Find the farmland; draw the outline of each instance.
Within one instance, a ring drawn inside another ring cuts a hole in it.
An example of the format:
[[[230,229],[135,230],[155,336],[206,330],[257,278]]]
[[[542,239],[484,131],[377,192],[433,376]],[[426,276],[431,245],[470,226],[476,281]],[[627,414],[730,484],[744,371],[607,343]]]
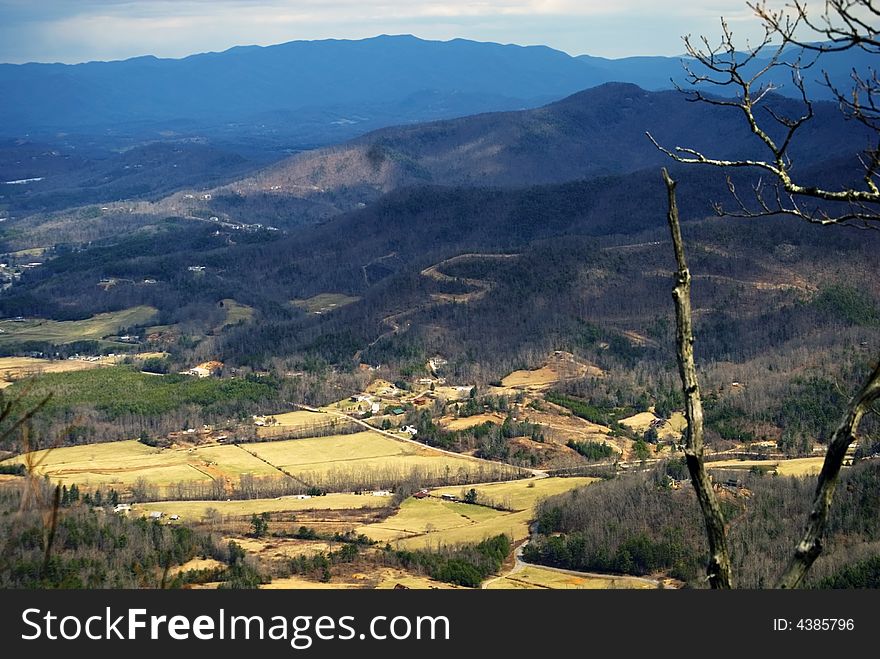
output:
[[[248,517],[253,514],[313,511],[356,510],[363,508],[380,508],[389,506],[391,496],[358,495],[347,493],[331,493],[324,496],[304,498],[290,496],[267,499],[257,499],[222,501],[165,501],[134,505],[133,511],[137,514],[154,510],[158,510],[170,515],[176,514],[187,520],[201,520],[207,517],[208,511],[213,510],[224,516],[233,516]]]
[[[353,434],[261,443],[247,446],[248,451],[303,481],[320,487],[331,486],[335,482],[363,481],[367,487],[383,487],[412,473],[420,474],[423,479],[457,478],[461,482],[478,482],[483,472],[488,476],[491,465],[463,456],[450,455],[410,442],[394,439],[376,432],[366,431]]]
[[[772,472],[782,476],[792,476],[796,477],[815,476],[820,472],[824,461],[824,456],[820,457],[797,458],[785,460],[736,460],[714,461],[706,464],[708,469],[723,469],[746,470],[755,469]]]
[[[473,486],[477,493],[477,499],[478,503],[489,502],[496,505],[501,505],[514,511],[528,510],[533,508],[541,498],[553,496],[572,489],[593,483],[599,480],[594,478],[547,478],[543,479],[533,479]],[[441,495],[446,494],[461,497],[463,488],[447,487],[434,490],[434,494]]]
[[[357,531],[381,542],[394,542],[403,549],[421,549],[462,543],[479,542],[490,536],[505,533],[516,541],[524,539],[528,536],[528,524],[533,515],[534,507],[540,499],[588,484],[597,480],[586,478],[545,478],[475,486],[479,501],[503,503],[512,510],[499,510],[482,505],[476,505],[441,499],[442,495],[461,497],[463,488],[439,488],[432,491],[432,496],[424,499],[409,499],[403,503],[397,513],[379,523],[363,526]]]
[[[643,589],[657,587],[647,580],[622,576],[578,574],[528,565],[499,578],[488,581],[485,586],[488,589]]]
[[[81,488],[114,488],[123,492],[129,490],[140,478],[161,490],[179,482],[193,482],[210,483],[215,477],[237,479],[244,472],[260,476],[283,476],[279,471],[234,446],[215,446],[195,448],[164,449],[149,447],[138,441],[126,441],[48,449],[29,454],[37,473],[48,477],[54,482],[67,485],[77,484]],[[22,462],[25,458],[19,457],[9,462]]]
[[[268,418],[264,417],[263,421],[266,425],[257,427],[257,436],[262,438],[275,437],[311,432],[316,435],[321,431],[331,429],[336,426],[341,426],[346,422],[330,415],[307,411],[296,411],[272,415]]]
[[[100,340],[118,333],[121,329],[145,324],[157,314],[157,309],[149,306],[139,306],[115,312],[101,313],[84,320],[74,321],[58,321],[42,319],[0,320],[0,347],[19,343],[32,342],[47,343],[59,345],[81,341]]]
[[[88,488],[99,487],[128,491],[140,480],[159,489],[159,495],[168,494],[171,485],[181,483],[225,483],[227,487],[236,488],[242,476],[269,477],[290,482],[292,487],[304,488],[313,485],[334,491],[356,489],[360,486],[384,486],[414,475],[429,483],[432,479],[463,482],[485,480],[489,474],[498,475],[495,471],[487,471],[484,463],[470,458],[447,455],[420,446],[368,431],[358,434],[239,445],[210,444],[191,447],[154,448],[133,440],[48,449],[31,453],[30,458],[37,466],[36,472],[58,483]],[[21,462],[25,458],[20,456],[10,462]]]
[[[0,357],[0,377],[2,381],[0,387],[9,386],[13,381],[28,377],[50,373],[62,373],[71,371],[92,369],[104,365],[99,362],[80,360],[54,360],[26,357]]]

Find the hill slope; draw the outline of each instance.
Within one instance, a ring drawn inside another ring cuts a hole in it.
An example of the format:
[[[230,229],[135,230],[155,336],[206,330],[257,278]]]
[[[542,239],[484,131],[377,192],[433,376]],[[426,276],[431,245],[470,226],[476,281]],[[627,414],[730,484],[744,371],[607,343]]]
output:
[[[648,92],[632,84],[607,83],[537,109],[479,115],[424,124],[381,129],[345,144],[296,155],[233,187],[239,191],[269,190],[305,197],[344,193],[352,201],[367,201],[396,188],[415,184],[517,186],[552,183],[622,174],[668,163],[668,159],[645,138],[646,129],[666,145],[688,145],[719,157],[766,157],[735,109],[688,102],[685,96],[675,91]],[[803,167],[837,156],[856,153],[866,146],[868,134],[853,122],[845,122],[832,103],[817,103],[815,120],[804,127],[801,139],[792,145],[792,158]],[[776,96],[771,103],[777,111],[794,115],[800,109],[793,101]]]

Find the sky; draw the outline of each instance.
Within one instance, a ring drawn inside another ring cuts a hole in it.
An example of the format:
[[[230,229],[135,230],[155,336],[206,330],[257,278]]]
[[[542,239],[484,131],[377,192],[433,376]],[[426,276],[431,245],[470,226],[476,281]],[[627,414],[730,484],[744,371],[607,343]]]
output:
[[[757,38],[760,28],[744,0],[709,0],[697,4],[684,0],[485,0],[478,2],[450,2],[435,0],[162,0],[0,0],[0,62],[74,62],[121,59],[148,54],[164,57],[180,57],[200,52],[221,51],[236,45],[267,45],[302,39],[358,39],[384,34],[411,34],[426,39],[444,40],[458,38],[526,45],[547,45],[574,55],[587,54],[609,57],[640,55],[677,55],[683,52],[681,37],[686,34],[718,36],[720,16],[724,16],[738,37]],[[770,6],[780,6],[784,3],[769,1]]]

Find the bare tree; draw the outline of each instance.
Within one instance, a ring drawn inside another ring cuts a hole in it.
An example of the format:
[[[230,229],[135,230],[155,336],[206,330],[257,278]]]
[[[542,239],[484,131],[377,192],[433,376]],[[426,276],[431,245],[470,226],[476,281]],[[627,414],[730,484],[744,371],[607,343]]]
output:
[[[867,12],[880,19],[880,8],[875,8],[872,0],[834,0],[827,3],[822,19],[811,19],[803,2],[796,2],[787,9],[776,11],[769,9],[765,3],[749,5],[763,23],[764,37],[757,43],[738,50],[728,23],[722,19],[722,38],[714,47],[705,36],[696,41],[690,36],[683,37],[691,63],[685,63],[687,87],[681,89],[691,101],[736,109],[743,117],[757,142],[767,153],[766,158],[721,159],[686,146],[665,147],[648,134],[655,146],[679,163],[707,165],[727,169],[737,168],[754,170],[770,177],[770,184],[760,180],[753,188],[754,202],[749,202],[740,195],[729,176],[727,181],[736,207],[731,209],[716,205],[719,214],[753,218],[784,214],[822,225],[845,224],[866,228],[880,228],[880,82],[875,71],[865,73],[853,72],[851,90],[841,90],[825,72],[820,74],[846,117],[860,122],[873,133],[870,142],[858,157],[863,170],[862,186],[834,190],[797,180],[789,153],[792,142],[804,126],[814,118],[814,104],[807,94],[804,76],[819,72],[822,56],[851,48],[860,48],[880,54],[880,41],[865,21],[855,22],[851,15]],[[785,113],[772,101],[782,85],[771,80],[772,75],[782,70],[788,73],[800,107],[797,113]],[[834,39],[824,43],[813,43],[804,32],[815,38]],[[706,93],[707,88],[717,91],[718,95]]]
[[[691,303],[691,276],[687,266],[680,226],[675,190],[676,184],[665,169],[661,170],[667,187],[669,208],[668,219],[677,264],[676,285],[672,294],[675,301],[679,371],[685,398],[685,414],[688,424],[685,436],[685,453],[688,470],[704,517],[710,549],[707,578],[713,589],[728,589],[733,587],[724,519],[704,463],[703,438],[703,416],[702,403],[694,358]]]
[[[686,146],[664,147],[648,134],[655,146],[679,163],[705,165],[726,169],[748,169],[771,177],[768,185],[761,179],[753,188],[754,201],[748,202],[739,195],[730,176],[726,179],[737,208],[731,210],[715,205],[720,215],[756,218],[786,214],[811,223],[880,230],[880,79],[875,71],[851,73],[852,89],[843,92],[825,72],[822,77],[844,115],[870,129],[871,141],[858,156],[864,172],[862,185],[835,190],[797,181],[788,150],[801,128],[814,118],[814,105],[806,90],[804,72],[818,67],[822,56],[857,48],[880,56],[880,38],[876,24],[880,19],[880,7],[871,0],[828,0],[821,15],[812,16],[802,0],[795,0],[783,9],[771,10],[765,2],[748,4],[762,23],[765,33],[759,43],[738,51],[728,24],[723,19],[721,44],[713,47],[705,37],[696,42],[688,35],[684,42],[694,65],[686,65],[689,100],[737,109],[768,156],[763,159],[720,159]],[[689,426],[685,453],[705,521],[710,547],[708,578],[714,588],[732,587],[724,523],[702,461],[702,410],[693,353],[692,319],[690,313],[690,274],[686,265],[675,196],[675,184],[664,169],[663,173],[669,196],[669,221],[678,268],[673,295],[676,303],[678,358]],[[878,363],[849,402],[830,442],[818,481],[807,526],[776,586],[783,588],[797,588],[820,553],[830,508],[845,454],[855,439],[862,419],[880,397],[880,367]],[[767,79],[780,68],[788,71],[802,111],[794,115],[782,113],[770,100],[779,86]],[[702,89],[713,86],[726,95],[710,95]]]

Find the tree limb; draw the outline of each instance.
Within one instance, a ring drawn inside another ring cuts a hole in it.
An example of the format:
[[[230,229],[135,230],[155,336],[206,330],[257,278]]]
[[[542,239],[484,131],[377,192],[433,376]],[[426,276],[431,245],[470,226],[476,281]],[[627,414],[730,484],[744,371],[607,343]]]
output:
[[[707,579],[713,589],[732,589],[731,568],[726,538],[725,522],[708,474],[705,468],[703,456],[703,412],[699,386],[693,354],[693,336],[691,302],[690,298],[691,276],[686,263],[675,190],[676,185],[665,168],[661,171],[667,188],[669,208],[667,217],[672,237],[677,265],[676,284],[673,293],[676,310],[676,329],[678,365],[685,399],[687,426],[684,451],[689,472],[705,520],[710,552],[707,568]]]
[[[805,575],[822,550],[822,544],[830,508],[842,465],[847,451],[853,441],[863,416],[880,397],[880,360],[857,394],[850,400],[843,418],[832,436],[818,480],[812,508],[804,535],[797,545],[793,556],[776,585],[780,588],[795,588],[799,586]]]

